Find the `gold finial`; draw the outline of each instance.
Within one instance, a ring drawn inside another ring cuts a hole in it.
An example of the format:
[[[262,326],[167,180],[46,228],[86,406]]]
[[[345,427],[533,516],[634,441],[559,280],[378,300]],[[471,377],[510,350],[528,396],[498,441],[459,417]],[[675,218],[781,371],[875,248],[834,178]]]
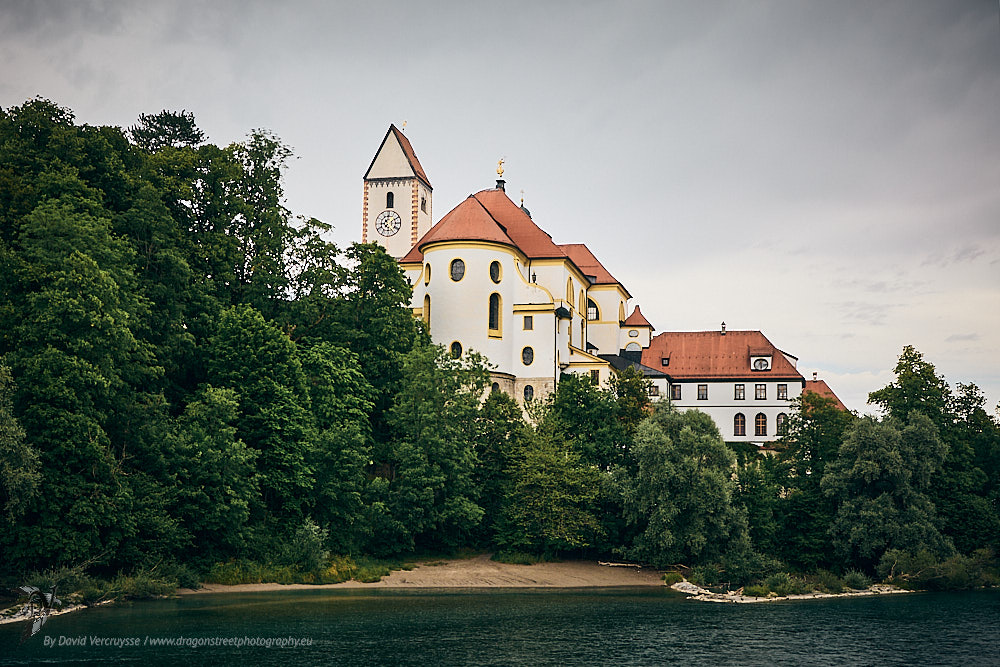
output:
[[[523,208],[524,202],[524,191],[522,188],[520,191],[521,196],[520,203]]]
[[[405,119],[402,123],[402,129],[405,130],[406,128],[407,122]]]
[[[500,158],[498,162],[497,172],[498,176],[502,178],[504,170],[503,167],[504,161],[505,163],[505,158]]]

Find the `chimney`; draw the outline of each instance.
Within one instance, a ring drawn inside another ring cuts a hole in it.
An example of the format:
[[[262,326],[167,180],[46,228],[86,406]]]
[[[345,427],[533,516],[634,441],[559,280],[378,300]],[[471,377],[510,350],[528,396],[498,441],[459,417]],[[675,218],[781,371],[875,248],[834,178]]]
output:
[[[496,180],[496,189],[503,191],[505,191],[505,180],[501,179]]]
[[[721,324],[721,334],[719,335],[726,335],[726,323],[723,321]]]
[[[817,380],[818,373],[817,372],[813,372],[813,381],[816,382]]]

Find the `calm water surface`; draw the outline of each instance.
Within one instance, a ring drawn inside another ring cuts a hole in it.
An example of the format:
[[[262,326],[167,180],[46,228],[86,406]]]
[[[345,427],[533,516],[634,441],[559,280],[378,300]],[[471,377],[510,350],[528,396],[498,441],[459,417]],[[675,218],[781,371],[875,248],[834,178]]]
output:
[[[39,634],[18,648],[20,626],[0,625],[0,665],[51,663],[100,664],[108,663],[206,665],[338,665],[661,665],[1000,665],[1000,592],[919,594],[750,605],[711,604],[688,601],[667,590],[645,588],[600,590],[328,590],[202,595],[87,610],[51,619]],[[148,642],[184,638],[201,641],[212,638],[310,639],[311,645],[288,648],[257,646],[150,646]],[[107,643],[135,637],[140,646],[94,646],[94,639]],[[85,646],[69,646],[66,641],[83,638]]]

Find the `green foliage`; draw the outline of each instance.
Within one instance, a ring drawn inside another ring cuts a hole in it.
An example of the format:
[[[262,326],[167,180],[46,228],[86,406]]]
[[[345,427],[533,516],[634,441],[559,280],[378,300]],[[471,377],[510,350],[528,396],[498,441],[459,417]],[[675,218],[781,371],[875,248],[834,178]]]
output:
[[[731,474],[735,460],[709,416],[696,411],[680,412],[668,404],[660,403],[651,416],[638,426],[634,448],[638,471],[634,478],[619,470],[616,478],[620,486],[627,522],[640,530],[634,542],[626,551],[629,556],[662,567],[677,563],[701,563],[717,559],[726,554],[744,552],[750,548],[745,511],[733,504],[734,483]]]
[[[683,575],[679,572],[668,572],[663,574],[662,578],[666,586],[671,586],[676,583],[684,581]]]
[[[1000,564],[992,552],[987,549],[978,550],[970,556],[955,554],[946,559],[940,559],[928,550],[910,551],[893,549],[885,552],[878,565],[877,572],[880,578],[904,587],[925,590],[960,590],[986,586],[996,586],[1000,581]]]
[[[593,511],[601,474],[596,468],[586,465],[559,435],[543,427],[526,434],[523,448],[517,454],[510,473],[511,480],[504,502],[501,527],[496,539],[505,550],[524,551],[549,557],[559,553],[589,546],[601,533],[600,523]]]
[[[25,433],[13,412],[12,400],[14,392],[14,385],[9,368],[0,364],[0,501],[5,520],[9,525],[14,523],[24,514],[29,502],[39,493],[40,467],[38,454],[25,441]]]
[[[852,589],[859,590],[868,589],[871,585],[871,579],[864,573],[858,570],[849,570],[844,576],[843,581],[845,586]]]
[[[910,415],[909,421],[904,427],[894,420],[881,422],[869,417],[858,421],[849,429],[836,461],[828,465],[821,487],[839,505],[830,529],[838,553],[850,560],[871,568],[887,549],[930,550],[942,557],[950,555],[953,549],[949,541],[941,535],[935,524],[935,509],[926,494],[933,474],[939,471],[947,453],[947,446],[941,441],[931,419],[918,412]]]
[[[316,524],[308,517],[295,531],[290,538],[283,543],[277,552],[275,559],[278,564],[296,568],[302,572],[315,572],[324,567],[330,556],[325,546],[329,538],[329,532]]]
[[[402,359],[403,380],[387,420],[396,435],[392,451],[383,452],[384,458],[376,460],[376,474],[383,479],[372,487],[376,503],[383,509],[380,521],[395,537],[392,543],[383,545],[387,553],[397,553],[418,547],[429,549],[458,547],[467,542],[484,513],[475,501],[477,495],[473,480],[475,452],[468,436],[474,432],[480,401],[489,380],[482,357],[470,351],[456,360],[443,348],[422,338]]]

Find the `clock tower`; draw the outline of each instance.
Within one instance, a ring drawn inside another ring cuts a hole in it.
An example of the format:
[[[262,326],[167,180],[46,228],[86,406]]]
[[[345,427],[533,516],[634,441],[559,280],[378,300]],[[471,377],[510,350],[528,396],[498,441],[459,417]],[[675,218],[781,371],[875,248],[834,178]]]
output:
[[[382,245],[390,255],[397,259],[401,259],[432,226],[432,187],[409,141],[395,125],[391,125],[384,138],[363,179],[364,189],[362,231],[362,242],[376,242]]]

